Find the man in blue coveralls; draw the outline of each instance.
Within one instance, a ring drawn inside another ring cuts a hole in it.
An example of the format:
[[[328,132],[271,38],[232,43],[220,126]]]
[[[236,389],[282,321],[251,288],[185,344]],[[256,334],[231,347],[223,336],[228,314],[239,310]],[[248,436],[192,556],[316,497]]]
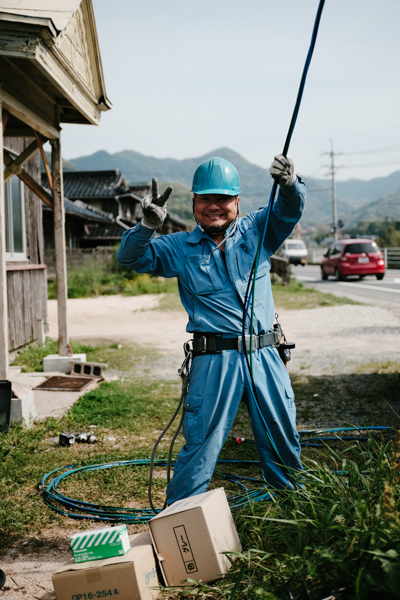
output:
[[[192,232],[181,232],[154,238],[155,230],[165,221],[166,203],[172,188],[159,197],[157,180],[153,180],[153,193],[142,202],[144,216],[140,224],[124,232],[117,256],[120,263],[131,267],[137,272],[166,277],[177,277],[181,301],[189,316],[187,331],[193,333],[193,360],[185,406],[183,432],[186,442],[179,455],[172,479],[167,488],[167,501],[169,505],[178,500],[206,491],[221,449],[230,431],[242,398],[247,400],[255,441],[266,480],[275,488],[293,488],[287,469],[281,467],[267,437],[254,401],[247,397],[240,351],[241,345],[243,304],[248,280],[262,230],[266,208],[262,208],[242,218],[238,219],[240,186],[238,172],[231,163],[221,158],[216,157],[205,161],[196,170],[193,181],[193,210],[197,226]],[[296,176],[291,158],[277,155],[269,170],[281,188],[271,211],[264,245],[261,250],[255,291],[253,329],[257,337],[253,347],[253,374],[259,405],[283,463],[290,470],[301,470],[299,437],[296,429],[294,397],[288,372],[275,347],[276,340],[270,332],[275,315],[270,280],[270,257],[290,234],[302,215],[306,195],[304,183]]]

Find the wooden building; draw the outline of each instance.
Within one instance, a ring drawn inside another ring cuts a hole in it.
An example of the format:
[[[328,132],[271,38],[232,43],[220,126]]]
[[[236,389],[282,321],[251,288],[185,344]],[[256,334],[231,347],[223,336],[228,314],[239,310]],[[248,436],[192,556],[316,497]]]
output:
[[[65,249],[65,217],[61,152],[61,123],[92,124],[98,126],[102,112],[110,108],[105,89],[92,0],[9,0],[0,4],[0,112],[2,127],[0,138],[0,152],[4,159],[5,168],[0,174],[0,379],[8,379],[8,352],[36,338],[35,322],[37,318],[46,318],[46,287],[42,215],[42,201],[53,211],[57,279],[59,342],[59,354],[68,356],[67,295]],[[49,191],[43,188],[40,181],[39,150],[45,163],[49,181]],[[51,144],[52,170],[48,167],[42,145],[48,140]]]
[[[95,248],[99,246],[112,246],[119,242],[125,229],[129,228],[137,224],[143,216],[141,205],[144,196],[150,193],[150,183],[129,184],[119,169],[113,170],[83,171],[64,171],[64,189],[66,216],[66,243],[68,248]],[[187,223],[177,215],[168,211],[163,226],[157,231],[161,235],[187,230]],[[52,212],[44,206],[44,234],[46,250],[53,248],[52,223]],[[48,177],[45,171],[42,175],[42,185],[49,189]]]

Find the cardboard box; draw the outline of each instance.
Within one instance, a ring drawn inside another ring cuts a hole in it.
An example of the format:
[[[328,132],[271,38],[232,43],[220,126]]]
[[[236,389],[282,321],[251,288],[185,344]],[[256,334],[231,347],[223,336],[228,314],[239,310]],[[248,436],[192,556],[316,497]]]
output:
[[[214,580],[224,575],[230,567],[230,562],[223,552],[230,551],[241,551],[241,546],[226,497],[224,489],[220,488],[179,501],[175,503],[152,519],[149,524],[155,550],[167,585],[179,585],[188,578],[204,581]]]
[[[64,565],[52,576],[55,593],[57,600],[97,600],[97,598],[114,598],[120,600],[153,600],[159,596],[159,591],[151,588],[159,586],[159,579],[157,571],[157,563],[154,554],[149,533],[145,532],[130,537],[131,549],[124,555],[95,561],[76,564],[72,559]]]
[[[74,560],[78,563],[107,558],[125,554],[130,549],[130,545],[128,533],[126,525],[119,525],[121,526],[110,527],[82,532],[73,535],[70,539],[71,548]]]

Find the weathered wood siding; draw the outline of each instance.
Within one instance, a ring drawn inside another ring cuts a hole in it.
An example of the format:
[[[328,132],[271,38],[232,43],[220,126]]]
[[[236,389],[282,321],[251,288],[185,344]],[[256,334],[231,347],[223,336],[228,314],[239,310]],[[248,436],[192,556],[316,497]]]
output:
[[[9,323],[9,347],[10,351],[14,350],[24,345],[37,339],[37,319],[47,320],[47,294],[46,269],[35,269],[33,270],[19,270],[7,271],[7,291]]]
[[[37,339],[37,319],[47,320],[47,284],[46,269],[26,269],[26,264],[37,265],[44,264],[44,247],[42,209],[42,201],[28,188],[24,185],[25,216],[27,260],[20,270],[14,270],[7,271],[9,334],[9,350],[11,351]],[[15,137],[4,137],[4,146],[20,154],[30,143],[33,138]],[[36,181],[40,182],[40,157],[38,151],[29,161],[24,164],[24,168]],[[9,264],[14,269],[19,265],[10,262]],[[48,331],[47,325],[44,331]]]

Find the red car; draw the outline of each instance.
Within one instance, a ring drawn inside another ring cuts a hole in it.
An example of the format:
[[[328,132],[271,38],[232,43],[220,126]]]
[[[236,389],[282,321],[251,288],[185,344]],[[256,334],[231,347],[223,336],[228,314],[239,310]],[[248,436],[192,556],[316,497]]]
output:
[[[344,280],[349,276],[358,276],[362,278],[367,275],[375,275],[378,280],[383,280],[385,272],[385,264],[383,255],[376,243],[369,239],[358,239],[348,239],[335,242],[330,246],[321,263],[321,279],[326,280],[331,274],[338,280]]]

